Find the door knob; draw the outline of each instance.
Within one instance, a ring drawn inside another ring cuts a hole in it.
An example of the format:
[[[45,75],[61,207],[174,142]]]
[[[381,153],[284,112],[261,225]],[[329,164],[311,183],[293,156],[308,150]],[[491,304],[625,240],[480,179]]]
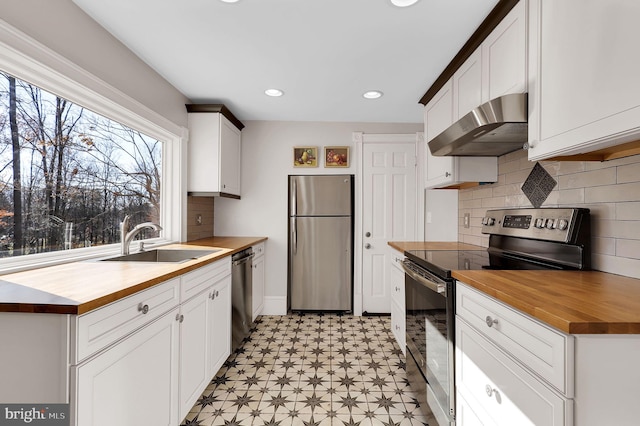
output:
[[[370,232],[366,232],[365,235],[365,237],[371,237],[371,233]]]
[[[368,243],[364,245],[365,249],[369,249],[371,248],[371,244]]]

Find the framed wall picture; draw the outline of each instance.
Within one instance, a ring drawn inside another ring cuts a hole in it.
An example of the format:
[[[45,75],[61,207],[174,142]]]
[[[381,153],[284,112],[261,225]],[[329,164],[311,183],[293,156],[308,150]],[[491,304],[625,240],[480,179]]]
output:
[[[349,167],[350,163],[349,152],[349,147],[343,146],[324,146],[325,162],[325,167]]]
[[[317,147],[293,147],[293,167],[317,167],[318,165]]]

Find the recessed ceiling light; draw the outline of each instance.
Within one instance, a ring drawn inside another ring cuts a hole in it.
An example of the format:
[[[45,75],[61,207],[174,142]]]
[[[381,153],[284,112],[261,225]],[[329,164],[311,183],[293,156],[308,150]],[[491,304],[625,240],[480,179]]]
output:
[[[238,1],[239,0],[220,0],[227,3],[234,3]]]
[[[410,6],[416,3],[419,0],[391,0],[391,3],[394,5],[398,7],[405,7]]]
[[[377,99],[383,96],[383,94],[381,91],[375,90],[371,90],[373,91],[368,91],[363,94],[363,97],[367,99]]]
[[[275,97],[279,97],[283,95],[284,93],[282,90],[273,88],[274,89],[269,89],[265,90],[265,94],[268,96]]]

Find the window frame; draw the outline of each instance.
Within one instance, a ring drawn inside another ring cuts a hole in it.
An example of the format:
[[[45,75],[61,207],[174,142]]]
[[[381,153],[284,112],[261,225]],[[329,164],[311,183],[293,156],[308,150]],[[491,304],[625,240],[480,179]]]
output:
[[[0,19],[0,70],[70,101],[154,138],[162,142],[162,159],[160,224],[163,228],[161,237],[144,240],[149,246],[162,245],[182,241],[186,231],[182,218],[186,216],[186,141],[189,133],[186,128],[179,126],[23,33]],[[0,274],[8,273],[117,254],[120,250],[120,243],[108,245],[27,255],[0,259]]]

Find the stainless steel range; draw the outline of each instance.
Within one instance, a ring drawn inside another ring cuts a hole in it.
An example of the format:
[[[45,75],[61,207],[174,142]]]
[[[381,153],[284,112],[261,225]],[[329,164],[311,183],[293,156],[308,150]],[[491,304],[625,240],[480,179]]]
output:
[[[591,268],[590,215],[588,209],[574,208],[491,209],[482,220],[482,232],[489,235],[489,248],[476,250],[434,251],[422,250],[406,251],[403,266],[405,271],[406,307],[407,373],[412,388],[416,393],[430,426],[455,426],[455,386],[454,382],[455,334],[454,326],[455,308],[455,287],[451,272],[455,270],[490,269],[538,269],[585,270]]]

